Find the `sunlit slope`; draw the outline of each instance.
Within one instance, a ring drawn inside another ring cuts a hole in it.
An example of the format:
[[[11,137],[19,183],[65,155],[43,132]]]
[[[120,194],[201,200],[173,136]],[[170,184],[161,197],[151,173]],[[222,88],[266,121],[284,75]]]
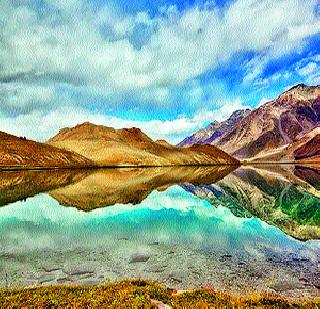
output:
[[[72,167],[78,167],[91,166],[93,165],[92,161],[80,155],[42,143],[37,142],[17,137],[0,131],[0,168],[6,167],[33,168],[37,167],[44,168],[50,168],[57,167],[61,168]]]
[[[238,161],[213,145],[202,145],[196,144],[189,148],[183,149],[169,144],[162,141],[156,142],[151,139],[138,128],[122,129],[116,129],[86,122],[73,128],[67,128],[60,130],[59,134],[48,141],[48,144],[77,153],[92,160],[99,166],[157,166],[180,165],[203,165],[226,164],[237,164]]]

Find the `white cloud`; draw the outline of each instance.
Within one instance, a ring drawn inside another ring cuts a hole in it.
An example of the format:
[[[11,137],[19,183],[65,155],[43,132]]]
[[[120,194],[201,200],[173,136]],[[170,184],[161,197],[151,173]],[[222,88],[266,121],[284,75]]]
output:
[[[66,127],[71,127],[83,122],[88,121],[96,124],[100,124],[117,128],[132,127],[139,127],[153,139],[165,139],[173,143],[180,142],[183,138],[206,125],[209,122],[216,120],[222,120],[229,116],[234,110],[245,108],[238,99],[234,102],[226,102],[217,109],[212,111],[202,110],[190,118],[184,116],[171,120],[157,120],[143,121],[129,120],[107,115],[100,115],[86,110],[80,107],[76,109],[69,106],[62,106],[49,112],[45,112],[40,110],[35,110],[28,114],[22,114],[14,118],[0,117],[0,131],[4,131],[19,136],[25,136],[31,139],[42,141],[46,140],[58,133],[59,129]]]
[[[195,79],[208,70],[213,69],[239,52],[254,52],[258,55],[246,64],[247,72],[244,81],[249,83],[258,78],[270,60],[291,52],[303,44],[303,40],[318,32],[318,20],[314,9],[318,1],[286,0],[275,1],[237,0],[224,9],[211,6],[192,7],[180,13],[175,6],[163,8],[161,14],[151,18],[147,11],[131,15],[123,13],[110,6],[94,10],[86,0],[44,0],[50,11],[42,10],[41,14],[35,10],[35,0],[16,1],[0,0],[0,114],[2,130],[40,140],[47,139],[64,126],[72,126],[87,120],[117,127],[139,126],[153,138],[165,138],[175,142],[203,126],[206,122],[225,119],[232,111],[243,107],[239,99],[232,102],[213,102],[210,97],[207,104],[205,99],[208,94]],[[164,105],[171,100],[171,87],[184,84],[188,86],[182,97],[186,99],[186,104],[195,104],[200,111],[193,117],[183,117],[168,121],[152,120],[148,122],[126,120],[106,115],[98,115],[86,110],[93,105],[92,101],[78,103],[77,99],[58,90],[62,86],[85,89],[89,93],[103,95],[110,109],[118,108],[114,105],[125,98],[132,98],[149,107],[151,102]],[[142,24],[147,33],[136,45],[135,32]],[[11,113],[16,118],[5,118],[4,113]],[[200,109],[205,104],[213,110]],[[280,76],[275,74],[274,79],[278,80]]]
[[[55,95],[55,88],[51,85],[32,85],[17,83],[7,83],[1,84],[0,82],[0,97],[1,111],[7,112],[14,115],[19,114],[27,114],[36,109],[39,110],[47,110],[55,107],[61,104],[61,100],[56,100]]]
[[[320,85],[320,75],[317,71],[317,73],[313,74],[309,76],[308,75],[307,82],[308,84],[313,85]]]
[[[311,56],[310,60],[311,58],[311,60],[316,62],[320,62],[320,54],[316,54],[312,56]]]
[[[260,101],[257,107],[259,107],[263,105],[268,102],[272,101],[273,100],[268,98],[263,97]]]
[[[288,72],[280,73],[282,72],[277,72],[265,78],[258,77],[254,76],[256,77],[251,81],[253,85],[254,88],[257,89],[262,90],[260,89],[265,88],[278,81],[282,79],[287,79],[290,77],[290,73]]]
[[[239,0],[233,3],[223,12],[219,9],[193,7],[180,14],[175,13],[172,20],[172,9],[161,17],[150,18],[146,12],[140,12],[134,16],[124,16],[116,12],[108,13],[108,9],[103,9],[97,15],[86,1],[74,0],[70,2],[54,0],[46,1],[47,4],[60,9],[60,13],[53,14],[51,12],[41,17],[31,8],[26,6],[14,6],[10,0],[2,0],[0,21],[3,26],[1,30],[2,42],[0,49],[0,57],[4,72],[42,72],[47,79],[66,82],[73,84],[89,85],[114,89],[120,91],[153,87],[165,87],[175,84],[180,84],[199,75],[229,58],[233,53],[245,51],[267,52],[267,59],[290,52],[305,38],[319,32],[317,19],[314,10],[317,0],[305,1],[293,0],[271,1]],[[130,35],[135,25],[140,23],[156,28],[150,38],[140,50],[136,50],[130,42]],[[101,32],[101,27],[109,28],[109,34],[105,37]],[[291,34],[299,30],[299,36]]]
[[[317,70],[317,64],[314,62],[310,62],[304,66],[297,69],[298,73],[302,76],[306,76],[309,75]]]
[[[285,79],[289,79],[291,77],[292,73],[287,71],[285,72],[284,72],[283,76]]]

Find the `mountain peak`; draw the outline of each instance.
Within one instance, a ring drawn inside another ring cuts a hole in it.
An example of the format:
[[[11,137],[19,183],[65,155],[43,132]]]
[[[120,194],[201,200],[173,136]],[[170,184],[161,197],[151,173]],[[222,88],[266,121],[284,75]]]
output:
[[[320,90],[320,86],[319,85],[313,86],[309,86],[303,83],[300,83],[296,85],[287,90],[283,93],[280,96],[291,93],[297,93],[308,94],[312,94]]]
[[[251,109],[247,108],[245,109],[235,110],[228,119],[229,120],[233,120],[239,118],[239,117],[243,117],[247,115],[251,112]]]
[[[315,127],[320,125],[320,86],[309,86],[303,83],[301,83],[292,87],[274,99],[258,107],[252,111],[248,109],[234,111],[228,119],[219,123],[215,126],[209,126],[186,138],[178,145],[182,147],[188,146],[197,143],[207,143],[215,145],[238,158],[250,158],[258,156],[263,156],[290,143],[299,139]]]
[[[214,121],[204,128],[198,131],[192,135],[186,138],[177,145],[180,147],[184,147],[189,146],[195,143],[206,144],[210,144],[212,143],[228,130],[242,119],[248,115],[252,111],[249,109],[238,110],[234,111],[228,119],[222,122]]]
[[[298,90],[302,90],[308,87],[310,87],[303,83],[300,83],[292,87],[288,90],[286,91]]]
[[[319,96],[320,92],[320,87],[318,86],[309,86],[303,83],[299,83],[282,93],[278,98],[279,99],[289,100],[291,101],[297,99],[313,99]]]

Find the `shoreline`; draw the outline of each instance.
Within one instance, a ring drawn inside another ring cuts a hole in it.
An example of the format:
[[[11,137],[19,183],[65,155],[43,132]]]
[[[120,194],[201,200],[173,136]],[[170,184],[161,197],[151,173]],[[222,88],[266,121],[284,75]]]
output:
[[[197,164],[161,165],[108,165],[92,165],[60,167],[58,166],[5,166],[0,166],[0,171],[6,171],[39,170],[37,171],[46,170],[69,170],[92,169],[123,169],[146,168],[157,168],[180,167],[219,167],[234,166],[238,167],[245,166],[270,165],[285,165],[308,166],[320,166],[320,162],[313,162],[307,161],[309,162],[246,162],[232,163],[210,164]]]
[[[98,165],[78,166],[62,167],[54,166],[48,167],[38,166],[32,167],[34,166],[0,166],[0,171],[8,171],[31,170],[62,170],[93,169],[115,169],[138,168],[156,168],[179,167],[208,167],[239,166],[243,165],[240,163],[223,163],[219,164],[184,164],[175,165],[177,164],[167,165],[118,165],[120,166],[114,165]]]
[[[147,280],[138,279],[132,280],[129,279],[113,283],[89,286],[72,286],[68,285],[60,286],[38,286],[29,288],[11,289],[0,289],[0,305],[4,307],[9,304],[13,306],[29,305],[38,306],[64,306],[68,305],[77,306],[112,306],[131,305],[135,307],[148,305],[154,308],[185,308],[204,307],[212,305],[217,306],[234,306],[238,307],[271,306],[299,306],[299,308],[317,308],[320,303],[320,298],[316,297],[312,299],[298,297],[295,299],[287,299],[275,293],[259,293],[241,296],[237,296],[231,295],[225,292],[218,292],[211,288],[199,288],[191,290],[176,290],[159,283]]]

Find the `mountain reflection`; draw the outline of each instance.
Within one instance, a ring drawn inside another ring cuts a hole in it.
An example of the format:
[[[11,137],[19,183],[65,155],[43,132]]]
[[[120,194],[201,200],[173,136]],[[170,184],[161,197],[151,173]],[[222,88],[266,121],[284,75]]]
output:
[[[229,208],[235,216],[242,217],[256,217],[279,228],[288,235],[302,240],[315,239],[320,239],[320,203],[318,187],[319,180],[314,175],[319,171],[305,167],[283,166],[259,166],[258,168],[250,167],[242,167],[231,173],[222,180],[210,186],[205,186],[183,185],[184,189],[192,193],[198,197],[207,200],[214,205],[222,205]]]
[[[256,217],[279,228],[287,234],[301,240],[320,239],[320,171],[317,167],[285,165],[254,166],[246,166],[236,169],[232,166],[194,167],[130,168],[112,169],[24,171],[1,172],[0,177],[0,207],[5,205],[34,196],[42,192],[46,192],[63,206],[75,207],[84,212],[117,204],[139,204],[149,196],[154,190],[163,191],[177,184],[187,191],[202,199],[208,200],[214,206],[223,206],[229,208],[236,217]]]
[[[93,171],[90,175],[76,183],[52,191],[48,194],[64,206],[72,206],[87,211],[97,208],[109,206],[116,204],[138,204],[148,197],[151,192],[155,190],[162,191],[176,184],[188,182],[197,185],[214,183],[230,173],[234,168],[230,166],[219,166],[215,167],[204,167],[200,168],[188,167],[148,168],[132,169],[104,169]]]
[[[319,194],[316,167],[280,166],[244,166],[234,170],[232,166],[79,170],[27,171],[4,172],[0,174],[0,201],[2,206],[9,205],[0,209],[0,287],[22,287],[38,285],[73,284],[79,285],[100,284],[109,280],[118,280],[126,278],[144,278],[158,281],[178,289],[189,289],[213,283],[217,290],[222,291],[228,288],[229,293],[252,293],[253,287],[263,291],[267,288],[288,297],[298,293],[314,296],[319,282],[318,259],[320,251]],[[300,278],[304,278],[302,286]]]
[[[90,172],[90,170],[67,170],[61,169],[59,170],[28,170],[10,171],[0,172],[0,206],[2,206],[32,197],[42,192],[46,192],[72,183],[77,182],[86,177]]]
[[[76,207],[82,210],[87,211],[116,204],[137,204],[147,198],[150,193],[154,190],[162,191],[173,185],[186,182],[196,185],[211,184],[221,179],[236,168],[233,166],[216,166],[212,167],[182,167],[136,168],[103,169],[75,170],[54,170],[32,171],[22,171],[4,172],[0,173],[0,207],[33,196],[42,192],[47,192],[63,206],[67,206]]]

